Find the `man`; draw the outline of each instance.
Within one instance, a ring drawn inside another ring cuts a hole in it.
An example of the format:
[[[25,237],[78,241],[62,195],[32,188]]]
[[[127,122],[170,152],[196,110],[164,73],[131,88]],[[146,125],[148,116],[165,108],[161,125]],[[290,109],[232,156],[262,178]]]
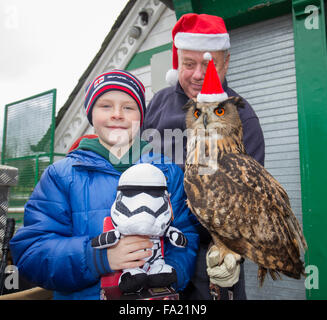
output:
[[[182,109],[189,99],[194,99],[201,90],[208,62],[203,56],[204,52],[209,51],[213,58],[215,66],[224,89],[228,96],[240,96],[229,87],[226,78],[230,56],[228,50],[230,46],[229,37],[223,19],[219,17],[202,14],[201,15],[190,13],[181,17],[172,30],[173,44],[173,69],[167,73],[166,79],[172,86],[161,90],[153,97],[148,106],[143,128],[149,136],[155,136],[154,130],[151,134],[151,128],[160,132],[162,152],[172,157],[173,161],[184,168],[186,152],[186,135],[178,134],[177,128],[181,132],[185,132],[185,117],[186,111]],[[257,116],[249,104],[245,100],[245,107],[238,111],[242,122],[244,135],[243,140],[246,152],[263,165],[264,161],[264,137]],[[209,281],[206,270],[206,253],[211,239],[209,233],[200,225],[199,230],[201,243],[194,277],[182,297],[186,299],[212,299],[209,290]],[[234,299],[246,299],[244,279],[244,268],[242,264],[239,280],[231,289]],[[168,135],[169,129],[174,131],[173,137]],[[227,298],[227,290],[223,290],[223,298]],[[178,150],[181,146],[182,152]]]

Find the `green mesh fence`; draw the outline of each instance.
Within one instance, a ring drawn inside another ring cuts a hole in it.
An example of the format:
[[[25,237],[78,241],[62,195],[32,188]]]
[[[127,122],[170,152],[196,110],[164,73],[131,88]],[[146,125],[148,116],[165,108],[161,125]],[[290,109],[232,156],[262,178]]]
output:
[[[6,105],[5,110],[5,126],[3,152],[3,159],[8,159],[19,158],[39,154],[49,154],[53,153],[53,133],[52,126],[54,113],[56,93],[55,89],[17,102]]]
[[[53,153],[54,144],[56,89],[54,89],[32,97],[6,105],[5,110],[2,154],[2,164],[6,164],[10,166],[18,168],[18,184],[10,189],[9,207],[20,208],[26,203],[45,168],[53,162],[54,152]]]
[[[30,196],[34,188],[45,168],[49,166],[50,162],[50,157],[46,156],[42,156],[40,157],[36,157],[16,159],[11,159],[6,163],[11,165],[10,166],[18,168],[19,174],[18,185],[10,188],[9,207],[16,208],[23,207]]]

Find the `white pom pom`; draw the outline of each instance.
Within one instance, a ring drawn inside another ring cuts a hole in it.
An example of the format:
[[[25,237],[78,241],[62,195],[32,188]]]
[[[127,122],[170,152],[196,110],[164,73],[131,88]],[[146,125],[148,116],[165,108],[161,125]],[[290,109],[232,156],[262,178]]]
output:
[[[205,52],[203,56],[204,59],[207,60],[211,60],[212,58],[212,54],[211,56],[210,52]]]
[[[166,74],[166,81],[169,85],[173,86],[174,85],[178,82],[178,70],[172,69],[170,69]]]

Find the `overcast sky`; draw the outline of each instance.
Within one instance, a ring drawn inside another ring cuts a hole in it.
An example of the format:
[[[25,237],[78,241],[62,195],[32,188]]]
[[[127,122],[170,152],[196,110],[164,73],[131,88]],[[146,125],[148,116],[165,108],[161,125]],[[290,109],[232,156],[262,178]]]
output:
[[[128,0],[55,0],[0,0],[0,134],[2,138],[3,126],[4,105],[55,88],[57,89],[57,111],[64,104],[80,77],[99,50],[105,37],[109,32],[113,24],[126,4]]]

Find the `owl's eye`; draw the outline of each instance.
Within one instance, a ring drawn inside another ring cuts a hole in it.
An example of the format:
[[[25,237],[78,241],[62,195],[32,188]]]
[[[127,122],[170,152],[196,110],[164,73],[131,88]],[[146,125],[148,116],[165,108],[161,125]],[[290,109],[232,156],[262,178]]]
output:
[[[199,109],[195,109],[194,113],[194,117],[197,118],[199,118],[200,114],[201,116],[201,111]]]
[[[220,116],[224,115],[225,111],[224,108],[220,107],[217,107],[214,111],[215,114],[220,117]]]

